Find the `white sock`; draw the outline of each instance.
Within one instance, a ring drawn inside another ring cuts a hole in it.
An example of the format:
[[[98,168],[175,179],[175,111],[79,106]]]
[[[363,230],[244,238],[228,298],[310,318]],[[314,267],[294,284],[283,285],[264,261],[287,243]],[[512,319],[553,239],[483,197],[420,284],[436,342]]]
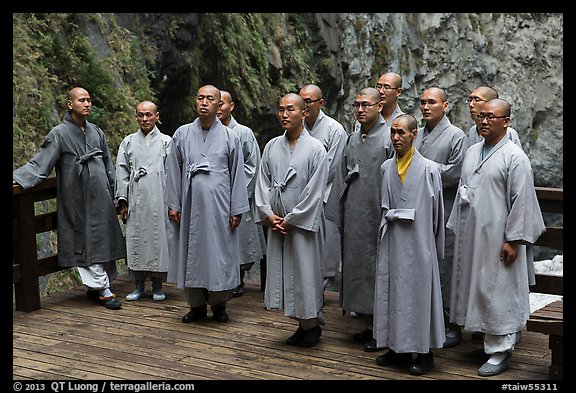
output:
[[[496,365],[500,364],[506,357],[506,352],[495,352],[495,353],[491,355],[490,359],[488,361],[489,364]]]
[[[101,290],[101,296],[106,298],[107,297],[113,296],[113,294],[110,290],[109,288],[104,288],[106,289]]]

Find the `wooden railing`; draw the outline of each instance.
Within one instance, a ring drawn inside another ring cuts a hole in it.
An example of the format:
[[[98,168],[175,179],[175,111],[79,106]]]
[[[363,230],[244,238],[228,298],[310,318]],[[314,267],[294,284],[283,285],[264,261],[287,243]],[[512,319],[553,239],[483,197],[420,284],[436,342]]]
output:
[[[541,211],[544,213],[552,213],[563,214],[563,188],[556,188],[536,187],[536,189]],[[556,295],[563,295],[563,277],[559,276],[540,273],[536,275],[536,285],[530,287],[531,292],[542,293]],[[558,250],[563,250],[563,227],[547,226],[546,231],[539,238],[535,245],[542,247],[546,247]]]
[[[36,234],[42,233],[56,229],[56,211],[39,215],[35,215],[35,202],[48,200],[56,198],[57,189],[56,178],[52,176],[39,185],[28,190],[24,190],[19,186],[13,186],[13,279],[16,310],[30,312],[41,308],[40,298],[39,277],[65,269],[58,266],[56,253],[44,258],[37,258],[37,249]]]
[[[527,330],[541,333],[549,336],[549,347],[551,351],[551,363],[549,367],[549,379],[563,380],[563,352],[564,348],[563,341],[563,298],[533,312],[527,322],[526,326]],[[562,189],[541,188],[537,190],[541,211],[551,213],[563,213],[563,196]],[[531,292],[556,295],[563,295],[563,276],[550,275],[544,274],[536,274],[536,285],[530,287]],[[536,244],[543,247],[550,247],[554,249],[563,249],[563,228],[557,227],[547,227],[547,231],[540,237]]]
[[[16,310],[30,312],[41,308],[41,298],[38,278],[67,268],[58,267],[56,254],[41,258],[37,258],[37,248],[36,235],[45,232],[56,229],[56,212],[35,215],[35,203],[56,198],[57,183],[55,177],[51,177],[35,187],[25,191],[19,186],[13,186],[13,279]],[[563,213],[563,189],[536,187],[540,205],[543,212]],[[554,276],[538,274],[536,286],[530,288],[534,292],[539,292],[555,294],[563,294],[562,279]],[[537,245],[559,249],[563,249],[563,228],[549,227],[544,235],[538,240]],[[265,260],[261,265],[261,284],[263,289],[265,283]]]

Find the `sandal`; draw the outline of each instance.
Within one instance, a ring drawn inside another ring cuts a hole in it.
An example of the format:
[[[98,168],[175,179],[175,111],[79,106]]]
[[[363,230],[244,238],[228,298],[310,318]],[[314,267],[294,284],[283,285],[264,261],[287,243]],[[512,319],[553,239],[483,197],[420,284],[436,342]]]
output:
[[[111,295],[113,296],[106,297],[100,296],[99,298],[100,300],[106,308],[116,310],[116,309],[120,309],[122,307],[122,303],[117,299],[115,294]]]

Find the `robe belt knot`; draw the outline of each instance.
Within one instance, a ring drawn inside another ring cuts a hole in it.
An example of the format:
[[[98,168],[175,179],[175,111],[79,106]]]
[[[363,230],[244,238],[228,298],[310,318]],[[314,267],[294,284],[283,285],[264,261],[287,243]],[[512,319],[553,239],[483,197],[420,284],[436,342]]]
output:
[[[92,149],[86,153],[78,157],[76,161],[77,167],[77,171],[79,175],[82,173],[84,163],[85,164],[87,164],[87,162],[97,156],[102,156],[104,152],[100,149],[98,148],[94,148]]]
[[[387,230],[389,223],[395,221],[399,220],[406,221],[414,221],[415,209],[389,209],[383,219],[380,226],[380,238],[382,239]]]
[[[137,182],[141,177],[146,175],[147,173],[147,172],[146,168],[142,167],[138,169],[134,175],[134,181]]]
[[[187,175],[188,179],[195,176],[198,172],[204,173],[208,173],[211,171],[209,163],[200,163],[198,164],[194,163],[192,164],[188,164],[188,166]]]
[[[359,168],[358,164],[354,164],[356,165],[347,173],[345,180],[345,183],[349,185],[351,182],[359,177]]]
[[[282,193],[286,188],[289,182],[295,177],[297,173],[293,167],[289,167],[288,171],[286,173],[283,181],[279,182],[274,178],[272,181],[272,188],[271,203],[276,212],[283,216],[287,214],[284,204],[281,197]]]

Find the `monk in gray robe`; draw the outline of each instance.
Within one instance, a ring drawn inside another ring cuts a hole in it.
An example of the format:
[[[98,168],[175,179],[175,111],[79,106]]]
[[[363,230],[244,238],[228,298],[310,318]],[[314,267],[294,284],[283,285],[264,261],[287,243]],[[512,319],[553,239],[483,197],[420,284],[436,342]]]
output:
[[[477,115],[481,112],[484,107],[485,103],[492,99],[499,98],[498,93],[494,88],[486,86],[479,86],[472,91],[466,101],[468,105],[471,118],[475,124],[468,130],[468,147],[483,140],[483,138],[480,134],[479,129],[479,125],[480,121],[477,119]],[[522,148],[521,142],[517,131],[509,126],[507,129],[507,137],[521,148]]]
[[[382,74],[379,78],[375,87],[380,93],[380,98],[382,105],[382,109],[380,113],[385,122],[387,128],[385,133],[389,134],[392,122],[395,118],[404,113],[399,106],[398,100],[403,91],[402,84],[402,77],[398,73],[390,71]],[[360,122],[355,120],[354,131],[359,131],[361,126]],[[390,141],[385,141],[390,146],[390,150],[392,149]]]
[[[321,141],[327,152],[327,157],[329,168],[326,190],[324,201],[326,203],[332,190],[332,186],[336,172],[340,168],[343,152],[348,135],[341,124],[334,119],[324,113],[321,108],[323,107],[325,102],[322,96],[322,90],[317,85],[309,84],[304,86],[300,89],[299,94],[304,100],[307,106],[307,115],[303,125],[310,135]],[[341,239],[337,224],[327,219],[324,222],[324,231],[326,238],[326,249],[325,258],[323,265],[324,287],[327,288],[333,285],[337,273],[341,267]]]
[[[166,298],[162,288],[168,271],[169,257],[168,239],[173,233],[172,223],[168,220],[166,198],[166,165],[167,157],[170,153],[171,137],[161,132],[155,125],[159,118],[159,112],[155,104],[149,101],[143,101],[136,106],[136,119],[140,127],[138,131],[125,137],[119,147],[116,163],[116,197],[120,210],[120,216],[126,224],[127,262],[129,273],[135,284],[135,290],[126,296],[126,300],[131,301],[137,300],[145,295],[145,280],[149,277],[152,283],[152,299],[159,302]]]
[[[414,145],[422,156],[438,163],[441,169],[443,189],[444,206],[446,211],[450,211],[453,205],[465,153],[468,147],[466,134],[459,128],[453,125],[445,114],[450,105],[445,91],[437,87],[425,89],[420,98],[420,109],[426,124],[419,129]],[[445,309],[445,321],[448,326],[450,288],[454,243],[454,233],[448,229],[445,233],[445,244],[444,257],[440,262],[440,273],[443,301]],[[456,326],[449,326],[446,339],[445,348],[457,345],[461,340],[461,335]],[[446,222],[449,215],[445,215]]]
[[[264,301],[267,309],[284,309],[285,315],[298,321],[298,329],[285,343],[305,347],[311,347],[317,344],[322,332],[321,325],[325,323],[323,315],[323,279],[321,266],[324,250],[324,237],[320,230],[323,217],[323,206],[328,168],[326,151],[321,142],[309,135],[302,125],[306,112],[304,100],[298,94],[290,93],[279,99],[278,118],[285,133],[270,140],[265,146],[256,185],[255,200],[261,223],[267,226],[267,271]]]
[[[480,114],[480,132],[485,140],[470,147],[464,161],[457,196],[447,224],[456,234],[450,306],[450,321],[470,331],[484,332],[484,350],[490,357],[478,371],[480,376],[491,376],[499,374],[508,368],[518,332],[523,328],[530,314],[529,285],[535,284],[532,246],[546,229],[544,224],[533,183],[533,173],[529,159],[520,148],[506,137],[506,129],[510,121],[510,104],[501,98],[488,101]]]
[[[379,346],[391,348],[386,354],[377,357],[377,364],[384,366],[399,363],[410,364],[409,373],[416,375],[424,375],[433,368],[433,354],[429,349],[442,347],[445,340],[445,330],[438,262],[442,259],[444,250],[444,211],[440,168],[436,163],[423,157],[412,145],[418,131],[417,121],[413,116],[404,114],[393,120],[391,127],[391,138],[396,155],[381,165],[382,220],[380,224],[374,302],[374,336]],[[412,363],[412,353],[418,354]]]
[[[88,288],[88,297],[97,300],[110,309],[121,309],[121,303],[110,290],[110,282],[116,278],[116,260],[127,257],[125,242],[115,208],[114,200],[115,168],[104,133],[98,126],[88,121],[92,105],[90,94],[82,87],[75,87],[68,92],[67,111],[62,122],[50,131],[36,155],[26,164],[13,172],[13,181],[26,189],[33,187],[46,179],[55,167],[57,182],[57,217],[58,265],[62,267],[77,267],[84,285]]]
[[[376,345],[372,330],[373,320],[375,274],[377,255],[378,229],[380,224],[381,186],[380,167],[384,161],[392,156],[394,152],[390,138],[389,129],[380,113],[382,105],[380,101],[381,96],[377,89],[370,87],[358,91],[353,104],[356,118],[361,123],[361,128],[350,135],[345,148],[340,169],[337,174],[333,190],[329,198],[327,209],[330,218],[333,214],[339,214],[339,225],[342,237],[342,280],[340,300],[344,312],[355,312],[363,321],[366,329],[354,335],[354,340],[363,342],[365,352],[373,352],[385,349]]]
[[[221,99],[222,103],[217,113],[218,117],[224,125],[234,130],[239,136],[242,147],[244,163],[244,171],[246,178],[247,189],[250,206],[250,210],[244,213],[240,224],[238,230],[240,257],[240,285],[235,288],[233,294],[234,297],[242,296],[243,292],[245,274],[252,268],[254,264],[262,259],[265,253],[265,249],[266,245],[262,226],[256,223],[256,217],[254,195],[257,171],[259,167],[261,158],[260,147],[252,129],[237,122],[232,113],[235,107],[235,103],[232,98],[231,94],[227,91],[221,89]]]
[[[170,219],[179,225],[170,253],[170,263],[168,271],[168,281],[175,282],[179,288],[185,288],[185,295],[191,310],[181,319],[184,324],[200,320],[207,316],[207,304],[211,306],[214,321],[224,323],[230,320],[226,308],[234,288],[240,284],[237,228],[240,223],[241,215],[250,209],[245,179],[241,144],[237,133],[222,124],[216,114],[221,101],[220,89],[208,84],[198,90],[196,98],[196,110],[199,116],[194,122],[180,126],[173,135],[172,154],[168,155],[167,168],[168,175],[167,190],[168,212]]]

